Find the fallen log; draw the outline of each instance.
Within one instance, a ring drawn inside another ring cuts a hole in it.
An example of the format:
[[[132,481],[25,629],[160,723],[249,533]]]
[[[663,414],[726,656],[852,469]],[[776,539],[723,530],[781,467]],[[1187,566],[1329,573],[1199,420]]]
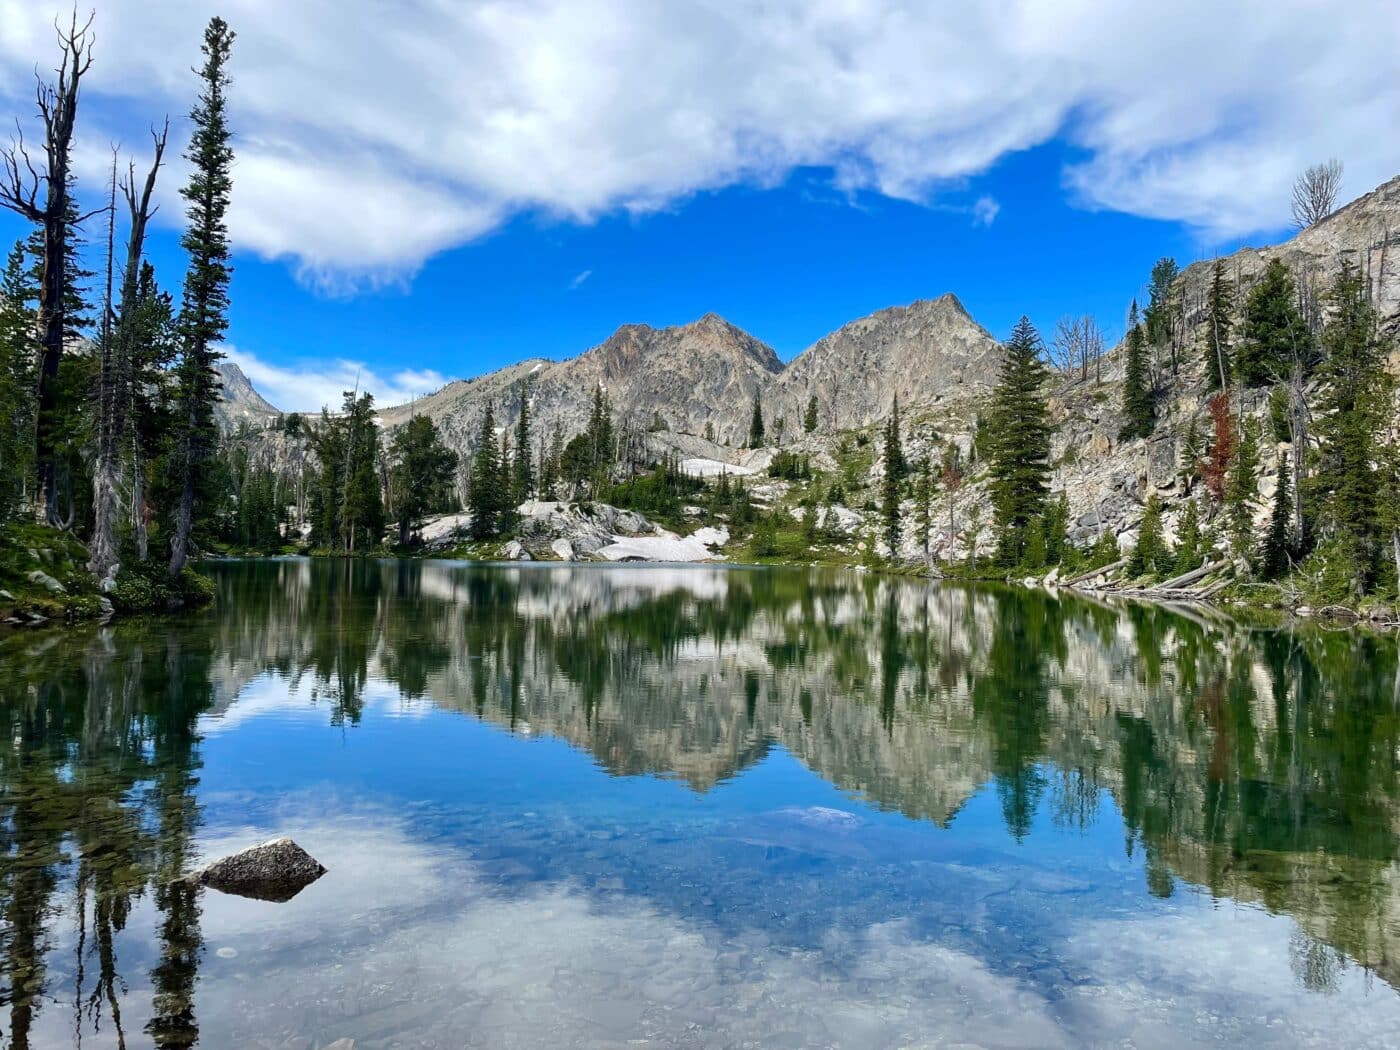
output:
[[[1072,587],[1101,575],[1107,574],[1124,567],[1128,564],[1129,558],[1125,557],[1115,562],[1094,569],[1067,580],[1061,581],[1061,585]]]
[[[1198,597],[1203,600],[1212,596],[1217,593],[1232,582],[1234,581],[1229,577],[1217,581],[1213,584],[1198,592]]]
[[[1215,562],[1208,563],[1170,580],[1165,581],[1156,588],[1164,591],[1180,589],[1213,573],[1229,567],[1230,563],[1228,559],[1222,559]]]

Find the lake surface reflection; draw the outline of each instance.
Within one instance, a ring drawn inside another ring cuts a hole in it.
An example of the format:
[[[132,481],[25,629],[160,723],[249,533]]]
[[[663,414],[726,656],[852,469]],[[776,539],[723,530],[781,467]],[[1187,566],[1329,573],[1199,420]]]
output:
[[[0,809],[0,1046],[343,1047],[713,1047],[1395,1045],[1400,1039],[1400,683],[1393,637],[1245,628],[1210,614],[819,571],[290,560],[215,564],[218,607],[197,617],[0,638]],[[240,899],[176,881],[201,862],[276,835],[291,835],[330,870],[287,904]]]

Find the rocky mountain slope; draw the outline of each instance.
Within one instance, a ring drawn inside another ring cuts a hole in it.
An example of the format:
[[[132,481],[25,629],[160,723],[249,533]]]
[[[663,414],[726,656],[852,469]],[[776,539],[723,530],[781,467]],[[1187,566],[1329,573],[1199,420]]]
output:
[[[624,325],[602,344],[563,362],[527,361],[472,380],[456,382],[412,405],[385,409],[380,415],[381,423],[390,430],[415,413],[431,415],[460,453],[474,445],[486,404],[493,401],[498,422],[509,426],[517,418],[518,383],[528,378],[537,436],[559,427],[566,439],[585,427],[596,389],[603,388],[612,404],[615,422],[643,431],[657,428],[699,434],[712,425],[716,441],[740,445],[747,434],[752,401],[783,367],[772,348],[712,313],[688,325],[658,329],[639,324]]]
[[[256,428],[265,426],[281,415],[280,411],[270,403],[257,391],[241,368],[231,360],[222,359],[216,367],[222,384],[221,397],[215,409],[216,421],[221,431],[227,433],[235,431],[244,421]]]
[[[1280,258],[1294,274],[1306,299],[1313,308],[1345,262],[1350,262],[1366,277],[1375,306],[1392,333],[1400,329],[1400,175],[1341,207],[1321,221],[1279,245],[1257,249],[1247,247],[1223,258],[1227,271],[1238,286],[1247,286],[1273,258]],[[1190,322],[1203,318],[1214,260],[1205,260],[1189,265],[1182,276],[1184,298]]]
[[[974,321],[956,297],[949,292],[935,299],[884,309],[844,325],[800,353],[764,392],[765,410],[771,419],[786,418],[790,426],[796,426],[812,397],[817,398],[819,427],[828,431],[845,430],[873,425],[889,416],[896,398],[905,409],[933,409],[942,404],[985,393],[995,382],[1000,359],[1000,346],[988,331]]]

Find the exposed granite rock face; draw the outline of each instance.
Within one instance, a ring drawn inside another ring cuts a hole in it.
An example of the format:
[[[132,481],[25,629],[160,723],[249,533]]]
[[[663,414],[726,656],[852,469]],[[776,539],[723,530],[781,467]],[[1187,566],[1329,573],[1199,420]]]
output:
[[[268,841],[221,859],[191,874],[190,878],[202,885],[230,894],[275,902],[286,902],[324,874],[326,869],[290,838],[284,837]]]
[[[587,422],[595,390],[602,386],[612,403],[615,425],[643,433],[653,428],[659,415],[662,429],[700,435],[710,423],[718,441],[738,445],[747,434],[753,399],[783,367],[773,349],[712,313],[688,325],[658,329],[645,325],[624,325],[603,343],[574,358],[559,362],[530,360],[472,380],[455,382],[410,406],[387,408],[380,413],[381,423],[390,430],[404,423],[414,411],[434,418],[450,445],[463,454],[475,445],[486,403],[494,401],[497,425],[510,426],[517,417],[518,382],[529,378],[536,435],[548,435],[557,425],[566,438],[581,431]]]
[[[830,431],[867,426],[887,418],[897,396],[903,409],[932,409],[944,403],[984,394],[995,384],[1002,351],[997,341],[971,318],[954,294],[945,294],[937,298],[885,309],[850,323],[828,335],[798,355],[764,393],[765,412],[771,422],[782,417],[795,434],[811,396],[817,396],[820,428]]]
[[[256,428],[262,428],[278,418],[281,413],[258,392],[238,365],[228,359],[220,361],[216,367],[221,381],[221,392],[219,400],[215,407],[215,420],[221,431],[230,432],[235,430],[245,421]]]

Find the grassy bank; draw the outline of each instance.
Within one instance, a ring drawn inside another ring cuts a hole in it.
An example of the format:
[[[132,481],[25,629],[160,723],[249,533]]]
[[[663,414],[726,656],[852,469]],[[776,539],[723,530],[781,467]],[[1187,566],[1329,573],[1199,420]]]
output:
[[[214,598],[211,580],[188,566],[173,580],[162,563],[124,564],[109,595],[103,595],[87,569],[88,551],[72,533],[33,523],[10,523],[0,528],[0,622],[12,625],[86,621],[112,615],[132,615],[175,611],[206,605]]]

